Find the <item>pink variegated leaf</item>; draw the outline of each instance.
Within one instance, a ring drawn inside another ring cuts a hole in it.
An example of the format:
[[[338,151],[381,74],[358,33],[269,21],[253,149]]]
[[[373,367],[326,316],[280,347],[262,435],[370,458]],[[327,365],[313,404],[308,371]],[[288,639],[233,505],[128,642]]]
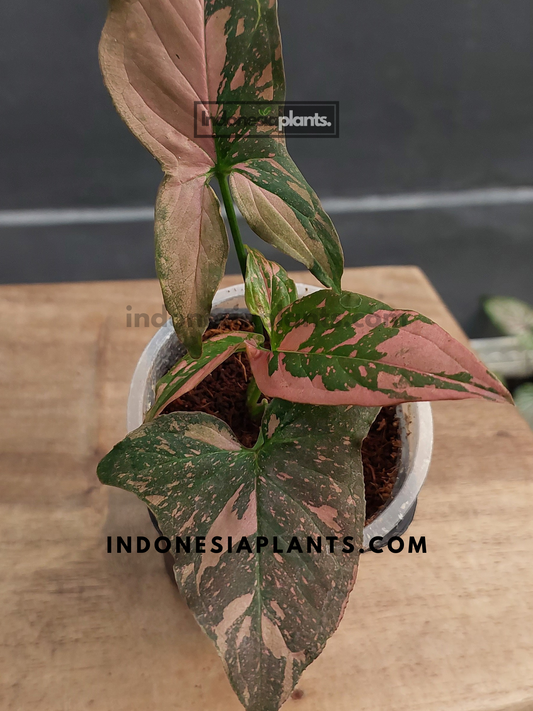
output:
[[[253,450],[241,447],[227,424],[205,413],[173,413],[155,419],[131,433],[104,458],[97,469],[101,482],[133,492],[151,509],[174,551],[177,537],[192,541],[189,553],[182,551],[175,557],[174,572],[182,595],[223,659],[230,681],[247,711],[277,711],[290,694],[304,669],[319,655],[340,622],[356,577],[365,517],[364,482],[360,447],[376,414],[376,408],[316,407],[275,400],[269,404],[263,420],[261,436]],[[308,542],[320,543],[320,553]]]
[[[302,263],[325,285],[339,290],[343,267],[343,253],[337,233],[330,218],[323,209],[316,194],[305,180],[290,157],[284,145],[273,145],[271,153],[266,157],[257,158],[253,155],[247,160],[236,165],[230,177],[230,185],[236,204],[252,229],[265,241]]]
[[[134,134],[159,161],[166,175],[159,192],[155,215],[157,266],[166,306],[180,338],[195,357],[201,353],[201,336],[206,327],[213,296],[224,273],[228,248],[226,232],[216,195],[206,186],[218,168],[223,171],[241,159],[235,147],[243,142],[243,155],[269,155],[269,143],[277,139],[257,140],[250,131],[245,132],[238,126],[229,132],[211,124],[211,119],[225,113],[230,119],[242,111],[257,111],[252,102],[282,101],[284,96],[283,68],[276,4],[270,0],[242,0],[232,3],[219,0],[112,0],[100,45],[100,60],[105,81],[118,111]]]
[[[112,0],[100,45],[100,60],[105,82],[117,109],[130,129],[160,162],[166,174],[175,177],[179,183],[210,173],[218,162],[227,167],[252,153],[256,157],[270,154],[270,140],[263,144],[257,138],[259,131],[228,120],[234,119],[250,105],[252,117],[267,102],[284,100],[284,75],[276,3],[271,0],[240,0],[234,3],[223,0]],[[212,123],[212,118],[226,116],[226,121]],[[240,156],[231,156],[237,150]]]
[[[246,305],[251,313],[260,317],[269,335],[270,335],[275,318],[279,312],[298,298],[296,286],[294,282],[280,265],[267,259],[257,250],[248,248],[245,290]]]
[[[470,350],[429,319],[415,312],[392,309],[383,303],[365,296],[348,292],[320,291],[305,297],[288,306],[278,317],[271,336],[272,353],[252,343],[247,346],[251,367],[259,389],[267,396],[283,398],[295,402],[325,405],[349,404],[367,406],[385,406],[411,401],[449,400],[473,398],[512,402],[511,396],[501,383]]]
[[[193,389],[220,365],[235,353],[244,351],[246,342],[261,345],[264,340],[263,336],[255,333],[234,331],[228,334],[217,335],[205,341],[201,357],[195,360],[188,354],[178,361],[174,367],[158,381],[156,391],[156,401],[145,417],[145,421],[150,421],[156,417],[172,402]]]
[[[218,198],[206,187],[214,175],[221,179],[238,170],[234,190],[244,215],[261,237],[307,265],[324,284],[340,288],[342,253],[334,227],[286,151],[283,133],[279,133],[277,125],[256,125],[253,120],[284,102],[285,85],[276,0],[112,0],[100,47],[100,58],[104,79],[119,113],[136,136],[159,161],[166,175],[160,188],[155,217],[158,268],[166,306],[179,336],[195,357],[201,353],[201,336],[206,326],[213,295],[224,272],[228,248],[225,228],[219,214]],[[266,190],[268,207],[258,215],[240,185],[249,181],[252,192]],[[261,221],[267,219],[268,230]]]
[[[180,184],[176,178],[168,176],[163,182],[159,191],[155,212],[155,231],[156,265],[167,311],[171,314],[176,332],[192,356],[199,357],[202,351],[201,336],[207,328],[214,295],[224,274],[229,247],[228,240],[217,197],[203,177],[195,178]]]

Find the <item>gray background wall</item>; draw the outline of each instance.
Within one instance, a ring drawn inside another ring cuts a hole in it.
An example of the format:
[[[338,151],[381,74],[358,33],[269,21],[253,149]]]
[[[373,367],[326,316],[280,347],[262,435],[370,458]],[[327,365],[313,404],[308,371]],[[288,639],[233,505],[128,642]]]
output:
[[[298,100],[339,100],[341,108],[341,134],[339,139],[295,139],[289,146],[294,158],[320,197],[402,194],[495,187],[533,186],[533,2],[523,0],[280,0],[280,20],[283,34],[289,99]],[[51,0],[47,3],[19,0],[0,9],[0,211],[74,207],[145,206],[152,204],[161,175],[158,166],[121,123],[101,83],[96,51],[106,8],[104,0]],[[460,320],[473,332],[478,298],[481,293],[508,293],[533,301],[533,203],[332,215],[344,243],[347,265],[414,263],[424,268]],[[154,274],[150,223],[0,227],[0,282],[146,277]]]

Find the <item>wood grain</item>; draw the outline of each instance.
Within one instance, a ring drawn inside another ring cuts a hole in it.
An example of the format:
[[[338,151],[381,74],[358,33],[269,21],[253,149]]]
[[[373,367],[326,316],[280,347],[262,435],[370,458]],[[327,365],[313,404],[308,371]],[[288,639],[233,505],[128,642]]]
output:
[[[9,711],[237,711],[241,708],[230,688],[214,648],[195,623],[166,574],[160,554],[106,554],[106,535],[153,535],[144,506],[132,495],[100,486],[95,474],[96,461],[125,434],[125,410],[130,378],[139,356],[156,327],[127,328],[127,314],[161,312],[161,296],[156,281],[0,287],[0,508],[0,610],[0,708]],[[366,554],[362,559],[359,580],[340,627],[321,656],[301,678],[302,699],[287,701],[286,711],[533,711],[533,515],[533,435],[512,406],[465,402],[434,405],[436,440],[433,462],[410,534],[427,537],[427,554]],[[463,334],[423,274],[415,267],[384,267],[348,270],[344,285],[398,306],[422,311],[460,338]],[[297,274],[300,281],[314,281],[306,274]],[[228,277],[225,286],[241,280]]]

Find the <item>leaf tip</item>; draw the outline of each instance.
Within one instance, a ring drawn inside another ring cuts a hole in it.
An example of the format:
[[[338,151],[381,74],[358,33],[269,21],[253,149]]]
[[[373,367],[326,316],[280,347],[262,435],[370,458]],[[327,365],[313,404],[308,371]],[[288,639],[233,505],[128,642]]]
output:
[[[179,331],[175,323],[175,329],[177,334],[181,339],[186,348],[188,353],[193,360],[198,360],[202,355],[202,349],[203,351],[201,335],[198,333],[185,333]]]

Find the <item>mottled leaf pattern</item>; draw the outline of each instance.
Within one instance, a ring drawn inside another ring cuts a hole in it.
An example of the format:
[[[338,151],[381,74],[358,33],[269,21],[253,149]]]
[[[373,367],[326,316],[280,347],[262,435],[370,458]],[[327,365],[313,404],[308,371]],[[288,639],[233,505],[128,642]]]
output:
[[[276,0],[112,0],[100,47],[100,59],[104,78],[119,113],[136,136],[159,161],[166,175],[160,188],[155,216],[157,270],[162,286],[165,304],[180,338],[196,357],[201,353],[201,336],[206,327],[212,298],[224,273],[228,249],[227,236],[216,195],[206,186],[214,175],[228,174],[238,166],[239,176],[233,188],[242,211],[261,237],[307,265],[328,286],[339,287],[342,268],[342,254],[336,233],[313,191],[304,180],[286,151],[283,137],[271,136],[272,130],[247,125],[241,120],[256,115],[265,102],[284,101],[285,85]],[[260,192],[266,190],[268,209],[256,215]],[[243,185],[244,180],[257,194],[251,204]],[[231,119],[235,127],[227,129]],[[268,230],[262,223],[267,218]]]
[[[235,166],[230,178],[230,185],[235,202],[252,229],[265,241],[304,264],[324,285],[340,290],[340,281],[343,270],[343,257],[339,239],[332,222],[321,206],[319,199],[298,170],[283,145],[273,145],[270,155],[264,158],[252,158]]]
[[[156,401],[145,417],[145,421],[150,421],[158,415],[172,402],[193,389],[196,386],[234,353],[245,350],[245,342],[261,345],[264,339],[262,335],[248,332],[240,332],[236,331],[229,334],[221,334],[205,341],[201,357],[197,359],[188,354],[177,362],[175,366],[157,382]]]
[[[216,148],[212,138],[195,138],[194,101],[208,101],[208,73],[216,64],[216,51],[206,46],[203,4],[173,0],[112,0],[100,47],[100,59],[104,78],[117,109],[131,130],[159,161],[166,175],[159,192],[155,213],[156,257],[166,308],[171,315],[179,337],[197,355],[201,349],[201,335],[206,326],[213,295],[224,273],[228,249],[226,233],[216,196],[207,187],[208,176],[216,161]]]
[[[296,286],[294,282],[280,265],[265,258],[259,251],[248,248],[245,291],[246,305],[251,313],[260,317],[269,335],[270,335],[275,318],[279,312],[298,298]]]
[[[214,641],[224,661],[231,682],[247,711],[276,711],[287,698],[305,667],[318,655],[338,625],[355,580],[365,517],[364,492],[360,446],[378,410],[347,407],[317,407],[272,401],[263,419],[262,436],[253,451],[241,447],[226,424],[204,413],[178,413],[162,416],[131,433],[101,462],[98,472],[101,482],[135,492],[156,515],[162,533],[170,539],[205,536],[205,552],[195,552],[194,541],[190,553],[178,553],[174,569],[178,585],[202,627]],[[266,537],[271,547],[275,537],[283,553],[272,553],[272,547],[257,553],[255,537]],[[325,543],[321,553],[307,551],[305,540],[308,536]],[[293,536],[303,541],[304,552],[288,552]],[[354,553],[342,552],[343,537],[353,537]],[[211,539],[219,535],[225,552],[212,552]],[[252,543],[252,552],[236,550],[243,536]],[[332,554],[326,537],[340,539]],[[233,553],[226,552],[228,535],[233,539]]]
[[[471,352],[431,320],[415,312],[392,309],[382,302],[349,292],[338,294],[324,290],[304,297],[288,307],[279,315],[271,336],[272,353],[250,343],[247,348],[253,373],[259,388],[265,395],[300,402],[326,405],[351,404],[367,406],[383,406],[409,401],[424,401],[450,399],[483,398],[497,401],[512,400],[506,389]]]
[[[220,126],[215,121],[214,128],[219,167],[226,171],[239,161],[249,157],[268,156],[272,149],[272,144],[283,143],[283,139],[270,136],[274,129],[251,125],[245,119],[257,117],[269,102],[283,102],[285,97],[284,71],[276,0],[205,0],[207,46],[216,47],[216,69],[210,78],[210,101],[216,101],[218,105],[210,106],[210,114],[222,119]]]

